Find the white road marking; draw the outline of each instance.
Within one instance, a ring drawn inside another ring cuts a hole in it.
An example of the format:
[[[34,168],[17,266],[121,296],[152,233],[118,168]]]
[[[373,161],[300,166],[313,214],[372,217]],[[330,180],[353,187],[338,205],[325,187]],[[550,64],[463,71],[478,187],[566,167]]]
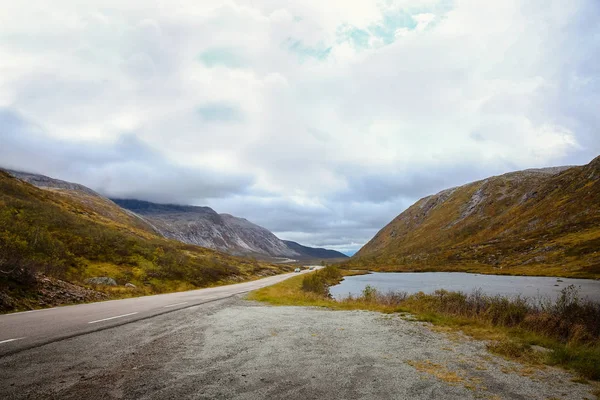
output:
[[[0,340],[0,344],[11,342],[24,339],[26,337],[22,337],[18,338],[9,339],[1,341]]]
[[[111,317],[93,321],[87,323],[90,324],[106,321],[124,317],[134,315],[138,313],[139,312],[132,312],[134,313],[130,313],[122,315]]]
[[[163,307],[166,308],[173,307],[186,304],[189,302],[180,302],[182,303],[177,303],[165,306]]]

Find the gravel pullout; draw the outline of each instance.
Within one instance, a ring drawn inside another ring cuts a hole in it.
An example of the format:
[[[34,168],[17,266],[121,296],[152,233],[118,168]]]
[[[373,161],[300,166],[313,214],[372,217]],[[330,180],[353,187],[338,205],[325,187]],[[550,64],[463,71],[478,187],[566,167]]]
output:
[[[427,324],[406,320],[397,315],[391,316],[365,311],[336,311],[299,307],[273,307],[237,299],[229,299],[159,316],[154,318],[51,344],[0,359],[0,398],[113,399],[458,399],[585,399],[593,399],[591,386],[572,382],[570,374],[554,368],[531,369],[489,354],[483,342],[468,339],[460,335],[446,335],[432,331]]]

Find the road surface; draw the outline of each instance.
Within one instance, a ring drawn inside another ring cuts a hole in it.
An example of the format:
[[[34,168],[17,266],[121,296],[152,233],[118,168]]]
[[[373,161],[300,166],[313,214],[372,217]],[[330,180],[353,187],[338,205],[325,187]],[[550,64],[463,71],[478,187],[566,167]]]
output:
[[[190,291],[84,304],[29,311],[18,313],[0,315],[0,356],[13,353],[59,340],[76,336],[128,323],[181,309],[225,298],[275,284],[299,273],[289,273],[242,283]],[[307,269],[300,273],[308,273]]]
[[[145,400],[182,399],[292,399],[438,399],[452,400],[475,399],[593,399],[594,387],[582,383],[566,372],[548,367],[541,370],[511,362],[488,353],[485,342],[471,340],[461,335],[436,332],[429,325],[399,314],[389,315],[364,311],[337,311],[306,307],[275,307],[245,300],[238,293],[286,279],[291,273],[248,283],[181,293],[67,307],[0,317],[2,338],[25,338],[2,343],[5,355],[0,356],[0,400],[40,399],[74,400],[117,399]]]
[[[475,399],[593,399],[593,387],[572,381],[573,376],[552,368],[541,370],[520,365],[489,354],[484,343],[438,333],[423,323],[407,320],[399,315],[387,315],[363,311],[339,311],[302,307],[273,307],[241,299],[242,295],[214,301],[37,347],[0,358],[0,399],[5,400],[38,399],[76,400],[115,399],[157,400],[170,399],[226,399],[245,400],[268,399],[304,400],[315,399],[437,399],[452,400]]]

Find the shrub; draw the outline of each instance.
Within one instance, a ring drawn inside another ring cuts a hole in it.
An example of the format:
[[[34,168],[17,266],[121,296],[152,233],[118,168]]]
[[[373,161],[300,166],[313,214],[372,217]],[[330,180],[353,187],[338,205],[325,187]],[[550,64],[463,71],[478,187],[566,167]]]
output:
[[[327,267],[305,276],[302,283],[302,290],[308,292],[312,292],[329,298],[329,287],[339,282],[342,276],[338,268],[331,266],[327,266]]]
[[[377,300],[378,294],[377,289],[369,285],[368,285],[363,289],[362,296],[366,301],[373,301]]]

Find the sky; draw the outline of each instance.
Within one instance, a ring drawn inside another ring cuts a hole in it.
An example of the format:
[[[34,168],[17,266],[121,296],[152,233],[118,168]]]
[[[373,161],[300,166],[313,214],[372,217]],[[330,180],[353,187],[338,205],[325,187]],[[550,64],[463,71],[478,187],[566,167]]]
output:
[[[245,218],[271,230],[281,238],[352,253],[401,212],[423,196],[490,176],[527,168],[585,164],[600,154],[600,2],[596,0],[440,0],[318,0],[156,1],[88,0],[0,1],[0,165],[81,183],[108,196],[204,206]]]

